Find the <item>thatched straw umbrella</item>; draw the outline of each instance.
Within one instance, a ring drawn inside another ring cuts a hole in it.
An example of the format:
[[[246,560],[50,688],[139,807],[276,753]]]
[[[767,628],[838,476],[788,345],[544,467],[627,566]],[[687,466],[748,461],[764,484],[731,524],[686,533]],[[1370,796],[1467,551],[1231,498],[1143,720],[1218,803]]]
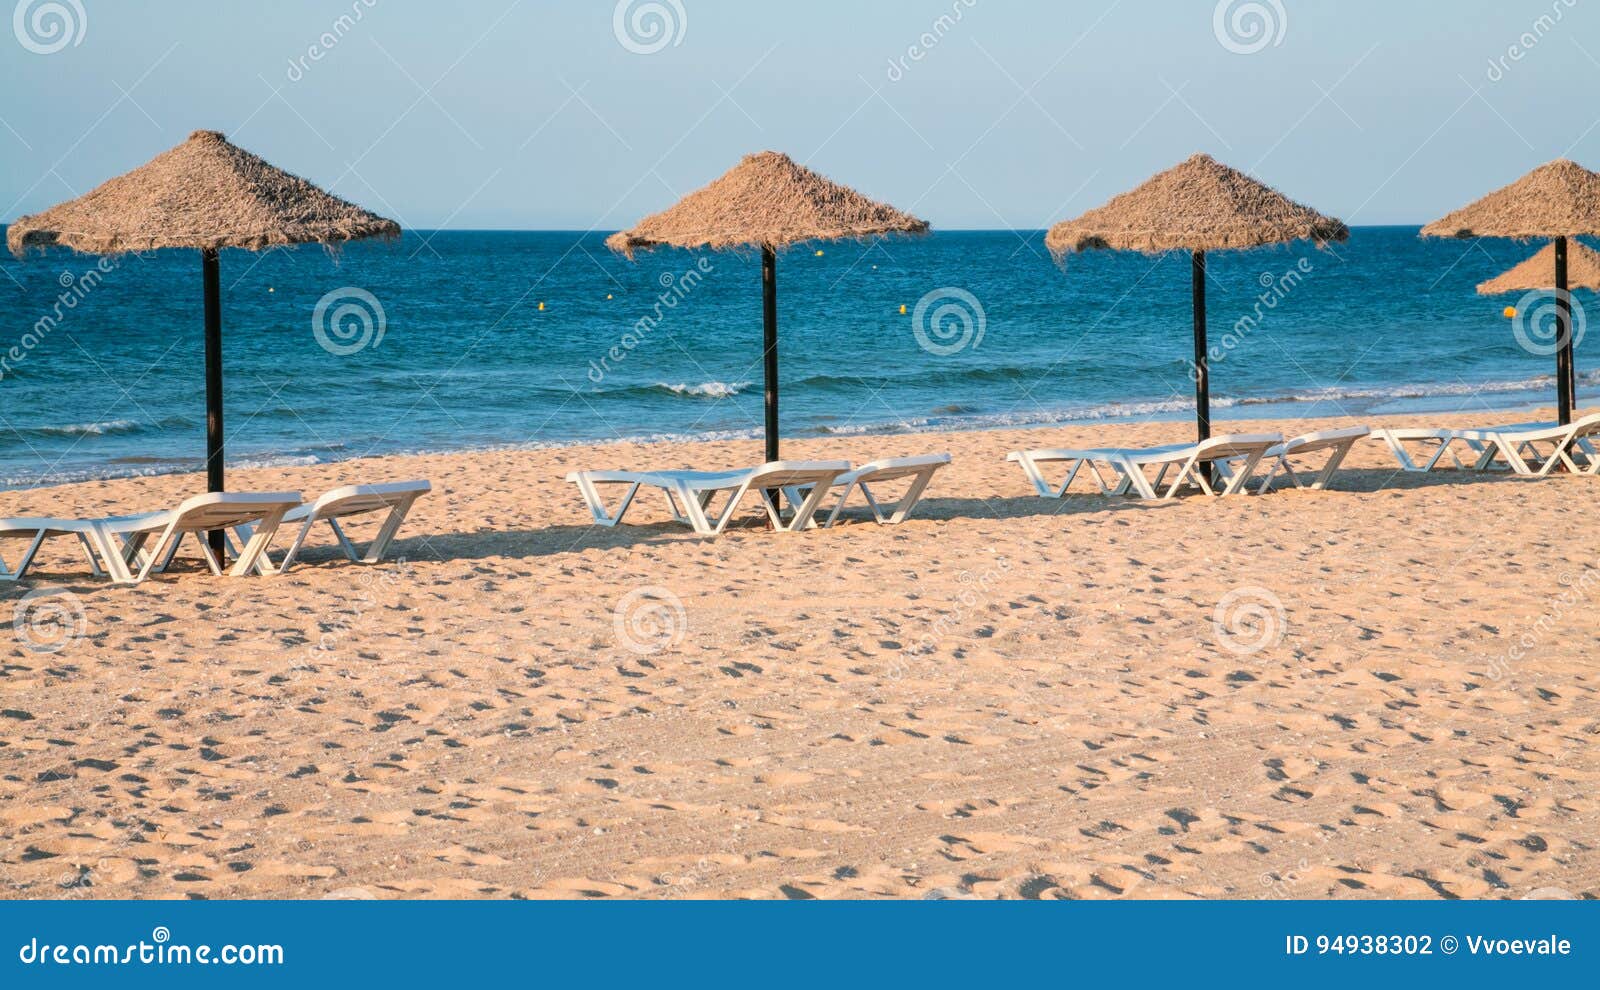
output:
[[[1574,362],[1569,299],[1568,237],[1600,234],[1600,176],[1567,159],[1560,159],[1538,167],[1516,181],[1422,228],[1423,237],[1551,239],[1553,279],[1556,301],[1558,418],[1561,424],[1570,424],[1574,399]]]
[[[1191,253],[1194,353],[1198,438],[1205,441],[1211,434],[1205,300],[1206,252],[1223,249],[1243,249],[1308,239],[1320,245],[1348,238],[1347,225],[1292,201],[1258,181],[1203,154],[1198,154],[1076,219],[1057,223],[1047,234],[1046,245],[1060,261],[1070,253],[1096,248],[1139,251],[1150,255],[1185,249]]]
[[[1478,284],[1476,290],[1479,295],[1500,295],[1514,292],[1551,291],[1555,288],[1554,273],[1556,248],[1554,244],[1547,244],[1531,257],[1496,277]],[[1571,241],[1568,246],[1567,263],[1567,290],[1586,289],[1600,291],[1600,253],[1578,241]]]
[[[662,246],[720,249],[760,248],[762,259],[765,401],[765,460],[779,460],[776,275],[776,251],[794,244],[822,240],[859,239],[888,234],[920,234],[928,231],[928,223],[861,195],[814,172],[781,153],[768,151],[745,156],[738,165],[665,211],[646,217],[631,229],[613,234],[606,242],[610,248],[632,258],[635,252]]]
[[[204,299],[208,490],[224,491],[219,249],[231,247],[255,250],[280,245],[341,242],[372,237],[397,238],[399,225],[346,202],[228,142],[220,132],[196,131],[184,142],[125,175],[111,179],[85,195],[35,215],[20,218],[8,228],[7,245],[20,258],[29,246],[63,245],[82,252],[106,255],[169,248],[197,249],[201,252]],[[213,534],[214,547],[222,534]]]

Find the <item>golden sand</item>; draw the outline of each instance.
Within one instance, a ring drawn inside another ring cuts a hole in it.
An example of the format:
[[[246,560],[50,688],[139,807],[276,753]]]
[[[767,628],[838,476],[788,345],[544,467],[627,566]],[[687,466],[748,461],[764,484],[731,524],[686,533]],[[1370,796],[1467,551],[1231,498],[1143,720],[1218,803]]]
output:
[[[577,467],[739,466],[755,442],[581,448],[394,458],[232,474],[234,488],[322,490],[342,483],[428,477],[434,484],[394,547],[405,560],[365,569],[338,560],[324,537],[300,569],[275,578],[214,579],[188,558],[176,572],[128,589],[90,580],[73,543],[56,541],[0,608],[41,609],[38,589],[66,589],[48,603],[82,611],[82,636],[60,644],[47,623],[32,632],[51,653],[6,636],[0,706],[0,894],[25,897],[1520,897],[1547,887],[1590,896],[1600,890],[1594,744],[1600,724],[1594,603],[1600,553],[1584,512],[1600,498],[1600,479],[1401,475],[1378,444],[1358,445],[1334,491],[1153,504],[1081,492],[1056,503],[1038,498],[1003,453],[1016,447],[1181,441],[1187,426],[1154,425],[792,441],[785,456],[867,458],[947,450],[956,457],[912,522],[782,535],[751,525],[707,542],[668,522],[658,500],[642,495],[630,528],[596,529],[564,472]],[[201,487],[198,476],[171,476],[5,493],[0,515],[126,512],[172,504]],[[1340,424],[1234,424],[1295,430]]]

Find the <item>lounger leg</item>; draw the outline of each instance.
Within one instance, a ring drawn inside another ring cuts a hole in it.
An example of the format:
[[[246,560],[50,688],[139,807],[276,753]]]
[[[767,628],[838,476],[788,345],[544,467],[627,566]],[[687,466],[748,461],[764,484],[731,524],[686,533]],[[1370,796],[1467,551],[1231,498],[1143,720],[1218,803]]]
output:
[[[220,576],[224,574],[223,562],[210,545],[209,532],[197,534],[196,541],[200,544],[203,556],[213,575]]]
[[[915,476],[910,487],[897,504],[889,518],[889,524],[896,525],[902,523],[920,503],[921,497],[927,486],[931,481],[936,469],[931,468],[920,472]],[[881,523],[883,520],[877,509],[877,503],[873,502],[874,511]],[[863,485],[863,491],[871,502],[871,496]]]
[[[380,562],[384,557],[390,544],[408,515],[416,497],[409,497],[393,506],[381,529],[369,545],[366,553],[362,558],[363,563],[372,564]]]
[[[233,577],[243,576],[258,570],[264,574],[273,574],[276,570],[265,553],[273,538],[288,508],[281,508],[263,517],[258,524],[252,537],[227,573]],[[217,573],[222,573],[218,567]]]
[[[1140,498],[1155,499],[1159,496],[1141,467],[1124,460],[1106,461],[1107,466],[1118,472],[1121,478],[1111,493],[1118,495],[1126,494],[1131,488]]]
[[[608,512],[597,486],[587,475],[579,474],[575,480],[596,524],[607,527],[614,527],[620,523],[624,514],[630,505],[640,486],[637,482],[631,484],[614,513]]]
[[[1403,471],[1415,473],[1425,470],[1414,463],[1404,445],[1387,430],[1379,430],[1370,435],[1380,440],[1386,445]]]
[[[1106,468],[1114,475],[1114,483],[1108,484],[1098,465],[1092,460],[1079,460],[1074,462],[1066,484],[1063,488],[1063,493],[1082,466],[1086,465],[1093,476],[1101,493],[1106,495],[1117,496],[1125,495],[1133,484],[1131,480],[1116,462],[1106,462]]]
[[[812,490],[807,499],[796,509],[794,517],[791,521],[788,531],[800,531],[806,528],[817,509],[828,494],[829,488],[822,485],[817,485]],[[780,529],[784,529],[775,518],[774,525]]]
[[[686,484],[679,482],[668,495],[670,501],[675,493],[678,500],[682,505],[684,512],[679,518],[689,524],[695,532],[703,536],[718,536],[734,511],[731,504],[714,528],[706,514],[704,506],[695,493],[690,491]],[[743,495],[743,487],[738,494]]]
[[[845,486],[837,502],[826,519],[821,525],[825,528],[830,528],[836,523],[844,508],[854,487],[853,483]],[[861,489],[868,502],[872,504],[871,496],[865,485],[860,485]],[[795,507],[798,512],[800,508],[798,502]]]
[[[104,574],[115,583],[136,583],[118,544],[117,538],[102,526],[94,526],[88,536],[86,547],[91,553],[97,552],[103,564]]]
[[[42,530],[34,536],[15,569],[10,569],[0,559],[0,580],[7,581],[17,581],[23,577],[31,564],[36,553],[43,543],[47,534]]]
[[[1326,464],[1310,486],[1314,490],[1326,490],[1330,485],[1333,477],[1352,448],[1355,439],[1340,444],[1334,448]]]
[[[306,518],[288,549],[283,560],[276,568],[278,573],[285,573],[293,566],[304,543],[317,520],[315,516],[311,515]]]
[[[1269,467],[1257,492],[1258,496],[1269,493],[1280,471],[1288,477],[1297,489],[1302,487],[1299,479],[1288,459],[1284,456],[1279,456]]]
[[[97,578],[107,578],[111,576],[107,568],[102,566],[102,559],[103,553],[96,538],[89,533],[80,532],[76,534],[91,568],[92,575]]]
[[[155,547],[143,556],[143,564],[137,576],[133,578],[134,583],[142,582],[155,570],[160,569],[164,570],[164,564],[158,568],[158,563],[164,560],[170,560],[182,538],[182,532],[177,530],[175,524],[169,524],[157,541]],[[127,548],[138,554],[135,541],[130,541]],[[206,551],[209,557],[209,546]],[[125,562],[122,567],[127,568]]]
[[[1242,468],[1230,478],[1228,478],[1220,494],[1225,495],[1233,495],[1246,488],[1263,456],[1263,451],[1257,449],[1248,456]],[[1199,474],[1203,481],[1210,472],[1201,470]]]
[[[1034,486],[1039,496],[1049,498],[1060,497],[1046,481],[1034,459],[1024,454],[1018,457],[1018,463],[1027,478]]]
[[[1063,497],[1082,465],[1082,460],[1071,460],[1066,479],[1059,488],[1054,487],[1045,479],[1040,466],[1034,458],[1024,455],[1017,459],[1027,477],[1034,485],[1038,494],[1042,497],[1056,499]]]

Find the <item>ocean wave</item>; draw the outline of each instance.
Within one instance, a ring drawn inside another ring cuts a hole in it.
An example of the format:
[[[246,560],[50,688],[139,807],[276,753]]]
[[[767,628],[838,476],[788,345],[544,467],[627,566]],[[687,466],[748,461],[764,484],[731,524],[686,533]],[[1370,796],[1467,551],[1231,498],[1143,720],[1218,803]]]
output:
[[[681,384],[657,383],[650,387],[649,391],[664,391],[672,394],[700,398],[725,398],[738,395],[750,387],[751,383],[747,382],[728,383],[719,381],[711,381],[697,384]]]
[[[1402,400],[1544,391],[1554,388],[1555,376],[1538,376],[1526,379],[1472,383],[1462,382],[1340,388],[1336,387],[1247,397],[1236,400],[1240,406],[1292,403],[1308,403],[1347,400]],[[1600,379],[1594,372],[1579,375],[1580,383],[1592,384]]]
[[[198,425],[185,417],[168,417],[157,421],[143,421],[123,418],[57,425],[31,426],[9,429],[0,434],[0,442],[8,437],[37,438],[84,437],[122,435],[192,428]]]
[[[87,423],[29,428],[25,428],[18,432],[40,436],[96,436],[100,435],[132,433],[143,429],[143,425],[136,420],[117,419]]]

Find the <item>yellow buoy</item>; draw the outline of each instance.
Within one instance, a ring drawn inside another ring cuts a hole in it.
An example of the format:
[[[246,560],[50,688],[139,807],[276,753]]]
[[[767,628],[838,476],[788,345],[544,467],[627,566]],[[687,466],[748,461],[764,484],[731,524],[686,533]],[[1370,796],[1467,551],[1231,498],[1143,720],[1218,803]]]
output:
[[[270,293],[274,293],[275,292],[275,288],[273,287],[269,287],[267,291]]]
[[[613,299],[613,294],[609,294],[605,297],[608,301]]]
[[[1517,313],[1516,307],[1512,306],[1506,306],[1503,312],[1504,318],[1513,319],[1516,317]]]
[[[907,311],[907,306],[904,304],[900,304],[899,311],[900,315],[906,315]]]
[[[539,311],[545,311],[545,304],[542,300],[541,302],[539,302],[537,307]]]
[[[824,252],[821,248],[815,251],[815,256],[819,257],[824,256]]]

